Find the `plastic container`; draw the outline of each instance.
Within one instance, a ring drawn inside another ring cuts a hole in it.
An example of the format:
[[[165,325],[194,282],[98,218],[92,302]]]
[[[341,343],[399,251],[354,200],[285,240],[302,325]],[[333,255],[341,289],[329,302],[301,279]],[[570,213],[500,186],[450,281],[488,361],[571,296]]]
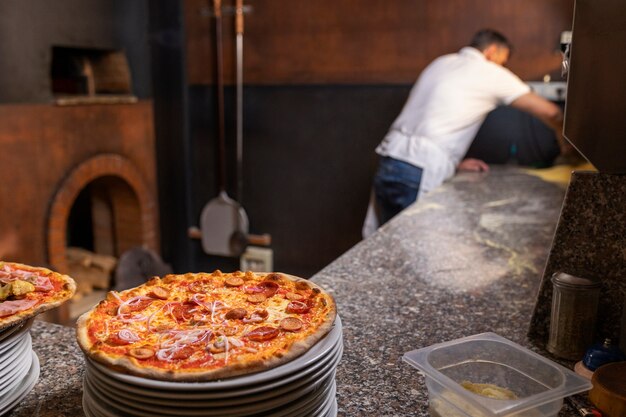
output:
[[[532,417],[555,417],[562,407],[564,398],[573,394],[589,390],[592,386],[590,381],[559,365],[533,352],[494,333],[484,333],[435,345],[405,353],[403,360],[418,369],[424,374],[429,396],[430,415],[434,417],[488,417],[499,416]],[[464,380],[472,383],[491,384],[512,391],[517,398],[509,400],[493,399],[471,392],[460,385]]]

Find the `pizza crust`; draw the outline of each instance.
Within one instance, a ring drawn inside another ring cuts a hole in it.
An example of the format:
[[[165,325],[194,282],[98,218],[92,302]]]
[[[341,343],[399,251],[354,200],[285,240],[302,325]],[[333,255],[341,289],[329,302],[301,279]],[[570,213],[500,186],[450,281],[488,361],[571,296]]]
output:
[[[286,352],[241,363],[236,362],[217,369],[195,369],[191,371],[186,369],[169,370],[146,366],[140,361],[130,356],[112,355],[94,348],[88,333],[89,323],[93,312],[97,307],[81,316],[77,322],[77,339],[80,347],[88,357],[116,371],[150,379],[179,382],[195,382],[216,380],[260,372],[271,369],[289,362],[302,355],[327,335],[332,328],[337,314],[336,304],[332,296],[314,283],[305,279],[282,273],[278,273],[292,282],[306,282],[308,286],[322,294],[327,303],[326,307],[328,311],[315,331],[304,338],[293,343]],[[263,273],[256,273],[257,276],[268,275]]]
[[[52,275],[63,282],[62,290],[55,293],[51,300],[45,301],[34,308],[18,312],[0,319],[0,331],[16,324],[34,317],[44,312],[60,306],[68,300],[72,298],[76,290],[76,285],[74,280],[70,277],[50,270],[42,267],[35,267],[23,264],[3,261],[1,263],[9,266],[14,269],[19,269],[34,273],[41,273],[41,276],[48,276]]]

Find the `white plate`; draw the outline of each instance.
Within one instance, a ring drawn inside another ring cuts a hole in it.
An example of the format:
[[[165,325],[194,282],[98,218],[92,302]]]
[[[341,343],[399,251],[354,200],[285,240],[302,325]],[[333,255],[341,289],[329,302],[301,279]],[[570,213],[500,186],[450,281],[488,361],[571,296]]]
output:
[[[21,322],[10,327],[3,329],[5,330],[0,331],[0,346],[2,345],[3,341],[13,334],[14,333],[21,329],[27,323],[25,322]]]
[[[336,397],[336,387],[335,389],[335,396],[333,396],[333,400],[331,402],[331,406],[327,414],[326,413],[326,417],[337,417],[338,411],[338,407]]]
[[[177,410],[171,407],[167,408],[163,407],[161,412],[157,413],[154,407],[146,407],[144,403],[136,404],[136,408],[152,413],[156,416],[171,415],[175,415],[187,417],[216,416],[240,417],[258,413],[267,412],[290,403],[297,402],[304,398],[310,393],[321,387],[324,381],[317,381],[305,387],[289,392],[284,395],[270,399],[270,400],[253,403],[249,403],[242,407],[220,408],[190,409],[181,409]]]
[[[341,357],[344,346],[340,343],[319,362],[312,365],[306,369],[278,380],[233,390],[201,392],[194,391],[190,392],[155,390],[125,384],[112,378],[107,374],[100,372],[100,368],[91,366],[92,362],[87,360],[87,375],[94,378],[119,392],[127,393],[132,398],[141,398],[150,403],[165,402],[165,405],[174,403],[185,407],[226,406],[238,405],[246,403],[255,402],[278,396],[297,387],[317,379],[330,367],[335,368]]]
[[[324,400],[316,409],[309,413],[301,416],[306,417],[310,416],[315,417],[326,417],[326,416],[331,408],[332,404],[335,400],[336,394],[336,384],[334,380],[333,380],[331,389]]]
[[[8,353],[12,348],[24,338],[26,334],[29,334],[30,327],[24,326],[18,329],[0,343],[0,357],[2,357]]]
[[[0,361],[0,386],[5,381],[14,369],[22,364],[32,350],[32,345],[29,333],[27,333],[25,337],[20,340],[11,351],[11,356],[8,356]]]
[[[209,407],[214,408],[238,406],[245,404],[270,400],[306,385],[322,379],[329,373],[335,370],[337,365],[341,358],[342,350],[341,348],[331,359],[313,373],[292,381],[288,380],[281,386],[254,394],[244,394],[238,397],[220,398],[214,396],[215,392],[209,392],[210,398],[201,398],[199,393],[191,393],[194,397],[200,399],[190,399],[182,397],[180,393],[176,393],[175,398],[168,397],[166,392],[159,398],[154,397],[154,393],[152,391],[149,396],[145,396],[140,393],[124,390],[125,387],[116,385],[116,381],[108,380],[103,380],[101,375],[91,372],[88,368],[87,376],[99,384],[105,385],[110,391],[117,392],[118,396],[122,396],[131,400],[138,400],[151,404],[157,404],[167,406],[174,404],[180,408],[205,408]]]
[[[334,384],[334,373],[319,389],[306,396],[306,398],[302,398],[298,403],[290,404],[279,409],[275,410],[268,414],[265,415],[268,417],[292,417],[297,415],[310,416],[311,411],[318,407],[322,403],[323,403],[331,391]]]
[[[137,414],[137,410],[156,416],[170,415],[187,416],[242,416],[274,409],[285,405],[289,403],[298,401],[327,381],[333,379],[337,364],[341,356],[340,351],[335,359],[324,368],[320,372],[316,379],[307,379],[305,384],[294,387],[281,395],[269,397],[256,402],[249,402],[243,405],[235,399],[229,407],[216,406],[210,402],[195,402],[191,404],[187,401],[173,400],[169,402],[163,400],[160,404],[155,403],[153,398],[148,398],[137,396],[133,397],[107,386],[100,381],[87,374],[93,396],[100,400],[130,414]]]
[[[85,413],[86,417],[100,417],[93,413],[93,411],[91,409],[91,407],[89,401],[88,401],[86,396],[83,393],[82,404],[83,412]]]
[[[97,363],[90,362],[103,372],[118,380],[128,384],[152,389],[174,391],[205,391],[228,390],[257,384],[271,380],[277,380],[289,374],[294,373],[311,366],[327,355],[331,349],[341,342],[342,334],[342,326],[338,315],[329,333],[303,355],[287,363],[272,369],[248,375],[221,380],[206,382],[172,382],[149,379],[121,373],[109,369]]]
[[[87,381],[84,381],[83,386],[83,403],[89,411],[93,417],[128,417],[124,414],[117,410],[109,410],[105,407],[99,404],[92,396],[89,386],[87,385]]]
[[[274,413],[273,410],[259,411],[253,409],[248,413],[241,414],[241,416],[257,416],[292,417],[301,413],[305,416],[311,416],[310,411],[319,408],[325,403],[334,386],[334,374],[313,392],[303,397],[299,400],[284,406],[278,412]],[[112,404],[104,398],[99,396],[89,381],[84,380],[83,401],[87,403],[91,413],[95,417],[161,417],[180,416],[181,414],[177,412],[173,414],[157,413]],[[203,415],[209,416],[214,415],[206,411]]]
[[[2,343],[2,341],[9,337],[12,334],[21,329],[30,329],[35,318],[30,319],[26,320],[15,324],[0,331],[0,346]]]
[[[27,371],[26,375],[21,379],[21,383],[12,391],[2,396],[2,400],[0,402],[0,414],[2,414],[14,407],[30,392],[35,385],[40,375],[40,364],[37,355],[31,350],[30,368]]]
[[[10,372],[6,375],[0,383],[0,398],[4,398],[5,395],[16,387],[29,371],[32,364],[32,355],[27,355],[17,360],[17,366]]]

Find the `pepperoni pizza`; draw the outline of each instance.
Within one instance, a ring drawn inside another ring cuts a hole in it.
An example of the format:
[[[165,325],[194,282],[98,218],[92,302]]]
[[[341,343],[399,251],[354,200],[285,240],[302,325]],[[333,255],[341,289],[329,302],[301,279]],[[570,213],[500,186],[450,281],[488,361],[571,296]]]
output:
[[[332,297],[318,286],[304,279],[280,273],[261,273],[245,272],[224,273],[216,271],[212,273],[192,273],[154,278],[140,286],[119,292],[111,291],[99,304],[79,318],[77,326],[77,338],[80,346],[88,357],[113,369],[152,379],[175,381],[207,381],[266,370],[287,362],[301,355],[329,332],[336,316],[336,306]]]

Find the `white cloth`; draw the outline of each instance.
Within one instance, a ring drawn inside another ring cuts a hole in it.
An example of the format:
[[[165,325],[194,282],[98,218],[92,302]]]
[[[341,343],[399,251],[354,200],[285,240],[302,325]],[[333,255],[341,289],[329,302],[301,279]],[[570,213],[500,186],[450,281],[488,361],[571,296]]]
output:
[[[457,53],[443,56],[432,62],[422,73],[414,86],[402,111],[392,125],[390,131],[375,151],[380,155],[391,157],[420,167],[424,170],[419,193],[430,191],[454,175],[457,166],[467,151],[487,114],[501,104],[508,104],[530,91],[530,87],[508,69],[495,63],[488,61],[480,51],[471,47],[465,47]]]
[[[362,237],[365,239],[376,231],[379,226],[378,218],[375,212],[375,197],[372,189],[366,213],[365,219],[362,228]]]
[[[390,131],[376,149],[377,154],[406,162],[423,169],[419,195],[431,191],[453,176],[459,163],[465,154],[488,113],[500,105],[507,105],[530,91],[530,87],[508,69],[490,61],[477,49],[465,46],[458,53],[445,55],[436,59],[423,71],[412,89],[403,109],[392,125]],[[361,234],[366,237],[378,227],[371,200]]]

